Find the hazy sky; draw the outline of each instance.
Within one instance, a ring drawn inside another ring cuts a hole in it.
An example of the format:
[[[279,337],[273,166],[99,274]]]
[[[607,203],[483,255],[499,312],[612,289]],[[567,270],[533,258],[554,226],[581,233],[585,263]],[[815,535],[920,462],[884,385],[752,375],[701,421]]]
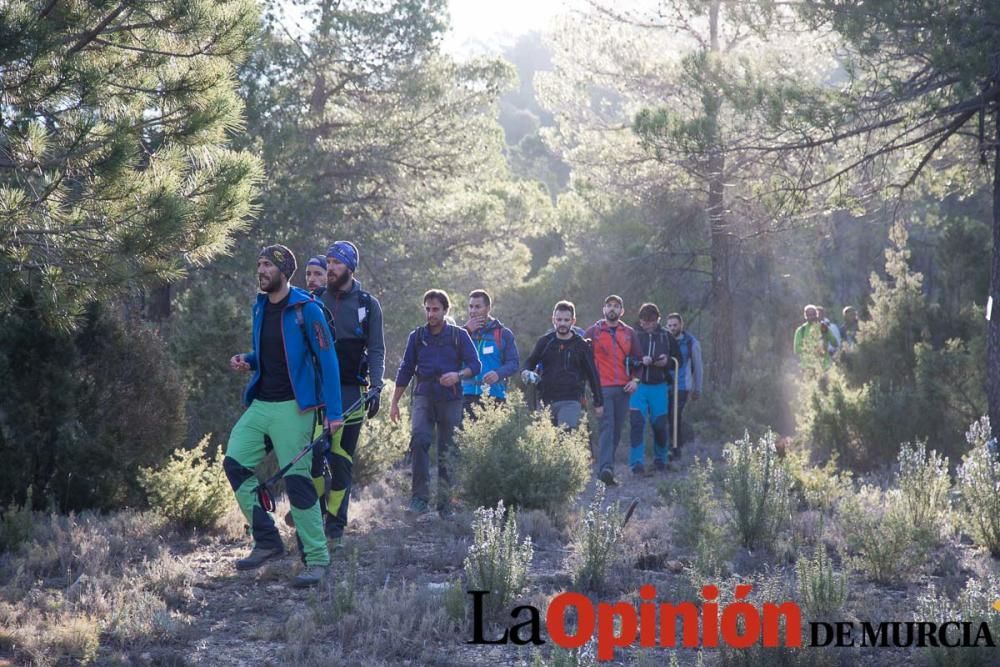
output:
[[[450,0],[451,29],[444,41],[444,49],[458,54],[468,52],[471,44],[482,43],[495,47],[510,41],[512,37],[535,30],[543,30],[552,18],[560,14],[568,13],[572,8],[581,6],[584,0]]]

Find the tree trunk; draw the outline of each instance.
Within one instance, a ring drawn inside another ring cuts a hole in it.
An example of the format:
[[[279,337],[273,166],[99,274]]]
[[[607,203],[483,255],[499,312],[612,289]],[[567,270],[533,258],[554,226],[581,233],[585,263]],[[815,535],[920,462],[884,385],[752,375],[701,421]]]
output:
[[[711,353],[709,371],[713,386],[720,389],[730,387],[734,368],[734,308],[731,285],[732,253],[732,236],[727,226],[725,216],[725,161],[719,127],[721,96],[715,91],[706,91],[703,100],[706,113],[709,151],[708,168],[708,197],[707,210],[710,226],[712,272],[712,287],[711,291],[712,321]],[[710,10],[710,48],[713,53],[719,52],[719,19],[720,3],[716,0]]]
[[[993,436],[1000,437],[1000,301],[1000,247],[1000,101],[996,101],[994,110],[996,131],[995,138],[993,196],[993,241],[989,295],[994,298],[992,313],[987,325],[987,360],[986,377],[988,404],[988,410]]]

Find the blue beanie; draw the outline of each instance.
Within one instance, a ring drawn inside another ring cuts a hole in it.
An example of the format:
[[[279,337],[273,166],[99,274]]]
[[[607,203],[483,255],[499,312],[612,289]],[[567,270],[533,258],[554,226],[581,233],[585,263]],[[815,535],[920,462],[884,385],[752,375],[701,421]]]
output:
[[[316,266],[321,268],[325,271],[327,268],[326,257],[319,255],[310,258],[308,262],[307,261],[307,266]]]
[[[326,256],[337,260],[346,265],[352,272],[356,271],[359,259],[359,254],[357,248],[350,241],[337,241],[327,249]]]

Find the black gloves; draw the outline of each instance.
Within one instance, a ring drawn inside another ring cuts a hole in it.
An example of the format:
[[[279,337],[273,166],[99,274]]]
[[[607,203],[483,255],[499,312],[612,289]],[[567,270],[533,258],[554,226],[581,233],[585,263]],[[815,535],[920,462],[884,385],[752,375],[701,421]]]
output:
[[[367,419],[371,419],[375,417],[379,411],[380,407],[380,392],[372,390],[365,401],[365,406],[367,413],[366,412]],[[380,387],[375,389],[381,389]]]

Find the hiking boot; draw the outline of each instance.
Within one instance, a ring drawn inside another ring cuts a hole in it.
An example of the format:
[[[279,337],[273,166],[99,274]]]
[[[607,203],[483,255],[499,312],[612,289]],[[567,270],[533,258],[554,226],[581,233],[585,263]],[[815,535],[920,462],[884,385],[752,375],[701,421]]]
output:
[[[413,497],[407,510],[410,514],[420,515],[428,513],[430,509],[427,501],[421,498]]]
[[[344,548],[343,537],[341,536],[339,537],[332,537],[328,538],[328,546],[331,553],[336,552],[342,551]]]
[[[314,566],[308,566],[300,572],[297,576],[292,579],[291,586],[294,588],[306,588],[318,585],[326,576],[329,568],[328,566],[312,565]]]
[[[607,486],[616,486],[617,484],[613,474],[613,469],[607,468],[600,472],[599,479]]]
[[[667,464],[661,461],[657,460],[658,461],[654,461],[654,469],[658,472],[662,472],[666,471],[668,467]]]
[[[643,464],[637,464],[631,468],[632,474],[636,476],[640,476],[645,474],[646,470]]]
[[[448,518],[454,515],[455,511],[454,505],[450,501],[446,501],[441,503],[438,507],[438,513],[441,518]]]
[[[284,547],[270,548],[266,548],[255,545],[250,554],[245,558],[236,561],[235,566],[237,570],[243,571],[257,569],[267,561],[273,558],[278,558],[284,555]]]

